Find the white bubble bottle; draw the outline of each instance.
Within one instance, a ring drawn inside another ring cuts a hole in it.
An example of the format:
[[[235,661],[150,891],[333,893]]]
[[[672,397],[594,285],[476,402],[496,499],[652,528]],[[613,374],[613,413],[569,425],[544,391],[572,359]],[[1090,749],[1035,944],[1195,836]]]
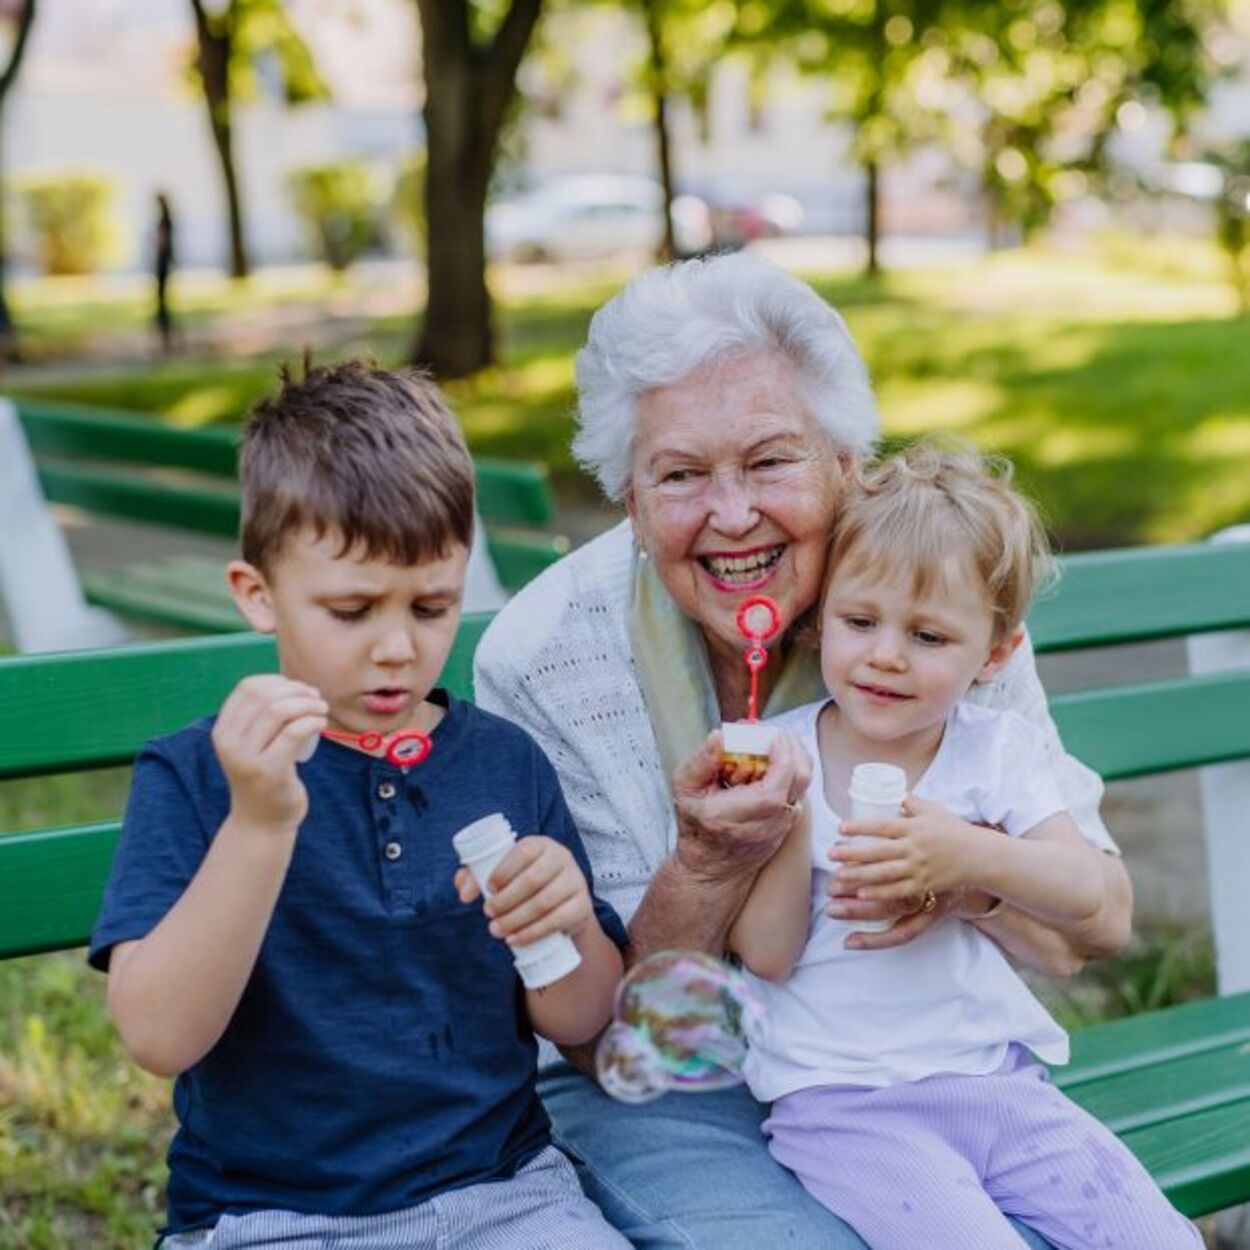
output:
[[[471,871],[484,897],[489,899],[492,893],[487,883],[492,872],[516,842],[517,835],[503,813],[494,813],[468,825],[453,836],[453,844],[462,864]],[[579,966],[581,957],[572,939],[566,934],[558,932],[542,937],[532,943],[511,948],[515,965],[526,989],[541,989],[563,978]]]
[[[851,805],[851,817],[852,821],[879,822],[892,819],[900,814],[903,801],[907,794],[907,778],[904,769],[888,763],[870,762],[856,765],[852,772],[848,795]],[[849,922],[854,929],[869,932],[884,932],[895,924],[893,917],[879,920],[861,920]],[[883,841],[879,839],[864,838],[869,843]]]

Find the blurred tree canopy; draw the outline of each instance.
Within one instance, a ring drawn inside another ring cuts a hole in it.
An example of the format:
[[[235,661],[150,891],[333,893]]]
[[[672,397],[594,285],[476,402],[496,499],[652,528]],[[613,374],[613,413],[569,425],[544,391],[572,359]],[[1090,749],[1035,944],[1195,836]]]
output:
[[[1212,54],[1213,36],[1227,18],[1225,0],[1000,0],[995,5],[959,0],[737,0],[736,39],[794,62],[803,72],[829,81],[832,116],[852,123],[854,152],[866,172],[867,196],[865,214],[869,270],[876,269],[880,228],[879,179],[881,170],[921,142],[939,141],[981,179],[993,240],[1009,225],[1026,232],[1045,224],[1056,203],[1083,190],[1089,178],[1105,171],[1109,140],[1118,126],[1131,129],[1152,105],[1165,110],[1180,130],[1201,103],[1220,67]]]
[[[4,0],[0,5],[0,20],[11,32],[7,59],[0,70],[0,360],[14,361],[20,358],[15,328],[10,311],[7,296],[7,256],[6,211],[3,150],[4,105],[22,66],[36,10],[36,0]]]
[[[308,47],[297,32],[280,0],[191,0],[197,41],[191,69],[205,97],[213,141],[221,170],[228,217],[230,272],[236,278],[246,277],[250,270],[243,210],[233,143],[233,102],[255,95],[262,72],[276,74],[286,103],[295,104],[328,96],[328,89],[318,73]]]

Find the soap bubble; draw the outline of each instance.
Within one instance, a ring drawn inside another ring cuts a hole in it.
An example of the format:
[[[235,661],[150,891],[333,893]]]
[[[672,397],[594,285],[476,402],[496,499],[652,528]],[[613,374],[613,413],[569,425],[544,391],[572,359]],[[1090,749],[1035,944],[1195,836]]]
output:
[[[638,1103],[657,1098],[668,1090],[701,1091],[720,1089],[739,1083],[749,1040],[755,1035],[763,1015],[759,1000],[741,973],[706,953],[680,950],[659,952],[639,962],[618,986],[613,1022],[595,1050],[599,1082],[607,1093],[620,1101]]]

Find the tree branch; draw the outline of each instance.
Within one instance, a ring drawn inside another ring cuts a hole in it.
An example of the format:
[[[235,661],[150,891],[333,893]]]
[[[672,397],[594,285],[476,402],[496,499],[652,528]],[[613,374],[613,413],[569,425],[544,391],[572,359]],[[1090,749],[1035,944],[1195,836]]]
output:
[[[37,6],[37,0],[26,0],[17,19],[17,28],[14,43],[8,63],[0,77],[0,102],[4,99],[18,73],[25,53]]]

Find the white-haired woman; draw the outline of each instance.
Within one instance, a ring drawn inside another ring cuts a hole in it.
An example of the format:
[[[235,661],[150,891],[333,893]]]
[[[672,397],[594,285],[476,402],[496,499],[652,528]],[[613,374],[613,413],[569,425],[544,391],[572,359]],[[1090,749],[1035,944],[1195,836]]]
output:
[[[747,714],[748,680],[735,613],[747,593],[766,593],[779,604],[786,633],[763,673],[762,701],[768,715],[822,696],[816,653],[790,643],[789,634],[816,600],[846,467],[873,445],[878,424],[866,370],[841,318],[808,285],[745,253],[647,271],[596,313],[576,365],[579,403],[575,452],[628,519],[567,557],[521,592],[498,616],[477,651],[477,700],[529,729],[553,761],[594,867],[597,888],[629,922],[634,959],[673,946],[718,952],[756,872],[793,826],[812,765],[788,744],[775,754],[765,779],[748,787],[720,788],[717,755],[705,746],[709,730]],[[743,1088],[628,1107],[609,1100],[586,1075],[588,1052],[544,1067],[539,1084],[559,1142],[578,1163],[587,1192],[635,1246],[740,1250],[779,1246],[863,1250],[859,1236],[816,1203],[770,1158],[759,1129],[763,1111]],[[1128,879],[1097,813],[1102,784],[1058,742],[1027,642],[980,698],[1023,714],[1048,732],[1068,805],[1087,839],[1110,852],[1101,858],[1112,903],[1081,928],[1059,929],[981,894],[942,898],[928,908],[896,908],[893,928],[851,939],[866,949],[907,942],[939,919],[975,924],[1024,964],[1058,974],[1073,971],[1087,958],[1114,952],[1127,939],[1131,898]],[[844,920],[879,919],[892,909],[838,894],[835,880],[828,906]]]

